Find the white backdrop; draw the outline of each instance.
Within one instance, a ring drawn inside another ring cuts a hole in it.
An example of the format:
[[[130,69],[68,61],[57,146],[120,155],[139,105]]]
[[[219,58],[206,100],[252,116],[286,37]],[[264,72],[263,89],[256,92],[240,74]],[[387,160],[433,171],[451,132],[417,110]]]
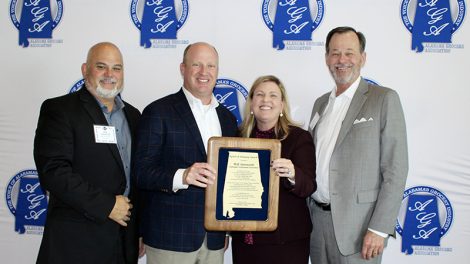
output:
[[[184,12],[188,16],[177,33],[177,40],[157,40],[154,47],[146,48],[140,46],[140,30],[133,24],[131,12],[132,0],[71,1],[67,0],[50,0],[53,20],[61,13],[61,19],[52,32],[52,38],[30,39],[30,47],[19,46],[20,31],[12,22],[14,16],[20,21],[23,0],[4,0],[0,8],[1,61],[0,70],[2,83],[0,101],[0,189],[2,197],[0,204],[0,258],[2,263],[34,263],[41,237],[41,227],[32,223],[24,234],[15,231],[15,216],[12,212],[17,206],[20,178],[25,175],[35,179],[34,173],[21,171],[35,169],[32,153],[32,146],[40,105],[44,99],[68,93],[74,84],[81,79],[80,65],[84,62],[88,48],[95,43],[102,41],[112,41],[120,47],[125,61],[125,90],[122,97],[141,110],[152,101],[179,89],[182,82],[179,72],[179,63],[187,43],[206,41],[216,46],[220,56],[219,78],[235,81],[248,90],[255,78],[265,74],[274,74],[281,78],[287,88],[294,118],[303,124],[307,123],[315,98],[332,89],[333,83],[324,62],[324,43],[327,32],[336,26],[349,25],[363,32],[367,39],[367,61],[362,73],[364,77],[398,91],[404,107],[408,133],[410,168],[407,184],[408,194],[431,194],[437,197],[439,209],[440,245],[426,242],[431,232],[423,234],[416,242],[406,241],[416,245],[414,253],[407,255],[401,252],[403,238],[390,239],[382,263],[467,263],[470,256],[470,142],[469,102],[470,88],[467,78],[470,67],[470,53],[464,46],[470,42],[469,28],[464,17],[466,9],[465,0],[427,0],[427,4],[450,4],[451,23],[446,27],[459,27],[451,36],[452,44],[434,43],[426,44],[423,53],[411,50],[412,35],[404,25],[401,14],[413,21],[419,0],[372,1],[308,0],[315,28],[312,33],[312,40],[289,41],[283,50],[273,49],[273,32],[263,21],[263,6],[268,7],[266,14],[273,22],[277,0],[174,0],[178,20]],[[138,20],[142,18],[144,0],[135,0]],[[405,198],[397,228],[402,229],[407,207]],[[30,5],[43,5],[47,0],[26,0]],[[299,6],[306,1],[278,0]],[[441,14],[429,14],[441,23]],[[226,256],[226,263],[231,263],[230,250]],[[243,96],[239,94],[239,100],[244,103]]]

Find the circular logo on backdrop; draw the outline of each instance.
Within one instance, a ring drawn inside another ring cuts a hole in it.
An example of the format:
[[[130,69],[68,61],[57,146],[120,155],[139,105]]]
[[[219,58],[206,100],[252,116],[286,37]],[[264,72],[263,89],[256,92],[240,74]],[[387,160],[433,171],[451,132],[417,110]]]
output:
[[[63,5],[62,0],[48,1],[50,0],[11,0],[9,11],[11,20],[14,25],[19,31],[19,45],[25,47],[31,46],[32,47],[51,47],[53,43],[62,43],[62,40],[52,40],[52,32],[57,26],[62,19],[63,11]],[[22,15],[19,17],[17,16],[17,12]]]
[[[378,82],[372,79],[367,77],[363,77],[365,81],[371,84],[376,85],[380,85]]]
[[[426,51],[426,52],[449,53],[450,49],[463,48],[463,45],[455,44],[440,44],[443,43],[452,43],[451,38],[453,34],[461,25],[465,16],[466,10],[465,0],[433,1],[402,0],[400,7],[400,14],[403,24],[412,35],[412,50],[419,52]]]
[[[11,178],[7,186],[5,195],[7,206],[12,214],[15,216],[15,231],[21,234],[42,234],[46,218],[47,204],[47,197],[45,192],[41,189],[38,176],[38,172],[35,170],[22,170]]]
[[[443,247],[440,240],[449,230],[452,224],[454,216],[454,211],[451,202],[444,193],[437,189],[429,186],[417,186],[405,190],[403,197],[402,202],[395,229],[402,237],[402,252],[407,254],[424,255],[439,255],[439,251],[452,251],[452,249]],[[439,247],[438,249],[432,247]]]
[[[246,88],[240,83],[234,80],[226,78],[217,79],[216,85],[213,92],[216,98],[220,104],[224,105],[227,109],[231,111],[234,116],[236,117],[238,125],[240,125],[242,121],[243,108],[247,98],[248,92]]]
[[[77,91],[80,90],[83,86],[85,82],[85,80],[83,79],[78,80],[71,88],[70,87],[69,93],[72,93]]]
[[[188,0],[133,0],[131,1],[130,12],[132,21],[136,27],[140,30],[140,45],[145,48],[174,48],[179,44],[187,45],[190,41],[184,40],[177,41],[177,31],[183,26],[187,19],[189,12]]]
[[[320,24],[324,16],[324,4],[323,0],[263,0],[261,11],[263,20],[265,24],[273,33],[273,47],[279,50],[285,49],[292,50],[310,50],[312,46],[323,46],[323,42],[312,42],[312,33]]]
[[[429,5],[432,9],[428,16],[438,19],[439,15],[446,12],[451,12],[453,20],[452,27],[452,33],[456,31],[461,25],[466,12],[466,9],[464,0],[451,0],[448,2],[452,2],[452,4],[449,4],[450,9],[443,7],[444,9],[439,10],[430,2],[439,2],[437,1],[430,1]],[[418,0],[403,0],[400,7],[402,21],[403,23],[411,34],[413,29],[413,23],[410,21],[414,21],[418,4]],[[423,4],[420,5],[424,6]]]

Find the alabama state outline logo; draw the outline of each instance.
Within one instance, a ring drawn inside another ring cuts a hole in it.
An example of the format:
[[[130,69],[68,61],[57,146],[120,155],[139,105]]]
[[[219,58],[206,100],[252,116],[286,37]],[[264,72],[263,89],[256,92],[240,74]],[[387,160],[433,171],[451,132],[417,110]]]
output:
[[[264,23],[273,33],[273,48],[280,50],[311,50],[312,46],[323,46],[324,42],[312,42],[312,33],[319,26],[323,19],[324,13],[324,0],[263,0],[261,10]]]
[[[402,0],[400,7],[400,15],[403,23],[412,36],[411,45],[411,49],[417,52],[448,53],[453,49],[464,49],[464,44],[452,44],[452,36],[459,28],[462,24],[466,11],[466,5],[464,0]]]
[[[454,211],[451,202],[444,193],[437,189],[429,186],[416,186],[405,190],[395,229],[402,237],[402,244],[401,251],[408,255],[412,254],[417,255],[438,256],[442,252],[452,252],[452,248],[441,247],[441,238],[444,237],[451,227],[454,217]]]
[[[131,0],[130,12],[132,21],[136,27],[140,30],[140,46],[147,48],[174,48],[179,44],[187,45],[190,42],[187,40],[177,40],[177,32],[184,24],[188,18],[189,10],[188,0],[146,0],[142,1],[136,0]]]
[[[248,95],[248,91],[242,84],[234,80],[226,78],[218,78],[213,93],[218,102],[223,105],[235,116],[237,120],[237,124],[240,125],[242,121],[243,109],[244,104]]]
[[[63,9],[63,4],[62,0],[57,0],[53,1],[47,0],[11,0],[9,8],[10,18],[15,27],[19,30],[19,45],[25,47],[51,47],[53,43],[62,43],[62,40],[52,39],[52,33],[62,19]],[[18,17],[17,13],[21,15]]]
[[[42,235],[46,218],[47,207],[48,203],[46,192],[41,189],[37,170],[29,169],[19,172],[11,178],[7,186],[5,195],[7,206],[15,218],[15,231],[21,234],[37,234]]]

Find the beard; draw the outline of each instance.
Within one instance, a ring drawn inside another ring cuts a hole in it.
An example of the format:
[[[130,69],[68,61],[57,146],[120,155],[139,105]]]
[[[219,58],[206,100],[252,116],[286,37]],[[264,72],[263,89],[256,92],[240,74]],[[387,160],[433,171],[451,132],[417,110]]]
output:
[[[104,98],[111,99],[117,96],[118,94],[122,92],[123,88],[122,84],[119,88],[116,84],[113,89],[110,90],[108,89],[103,88],[99,83],[96,89],[96,90],[96,91],[99,96]]]
[[[348,64],[335,64],[330,67],[330,73],[337,84],[345,84],[352,83],[354,80],[355,82],[355,77],[357,74],[357,70],[355,66],[356,65]],[[350,70],[351,70],[349,74],[340,76],[340,75],[337,74],[336,69],[338,67],[342,68],[345,67],[350,68]]]
[[[97,96],[108,99],[112,99],[116,97],[119,93],[121,93],[123,89],[123,85],[118,86],[117,81],[116,79],[112,78],[103,78],[97,81],[95,92],[96,91]],[[116,83],[112,89],[107,89],[102,86],[101,85],[101,81]],[[87,82],[87,87],[92,87],[91,85]]]

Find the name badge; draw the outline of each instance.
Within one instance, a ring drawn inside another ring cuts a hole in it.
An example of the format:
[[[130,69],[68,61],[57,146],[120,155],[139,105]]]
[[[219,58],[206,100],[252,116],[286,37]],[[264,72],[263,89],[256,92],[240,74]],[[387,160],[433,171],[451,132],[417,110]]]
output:
[[[116,133],[115,127],[111,126],[94,125],[95,142],[97,143],[116,144],[117,144]]]

